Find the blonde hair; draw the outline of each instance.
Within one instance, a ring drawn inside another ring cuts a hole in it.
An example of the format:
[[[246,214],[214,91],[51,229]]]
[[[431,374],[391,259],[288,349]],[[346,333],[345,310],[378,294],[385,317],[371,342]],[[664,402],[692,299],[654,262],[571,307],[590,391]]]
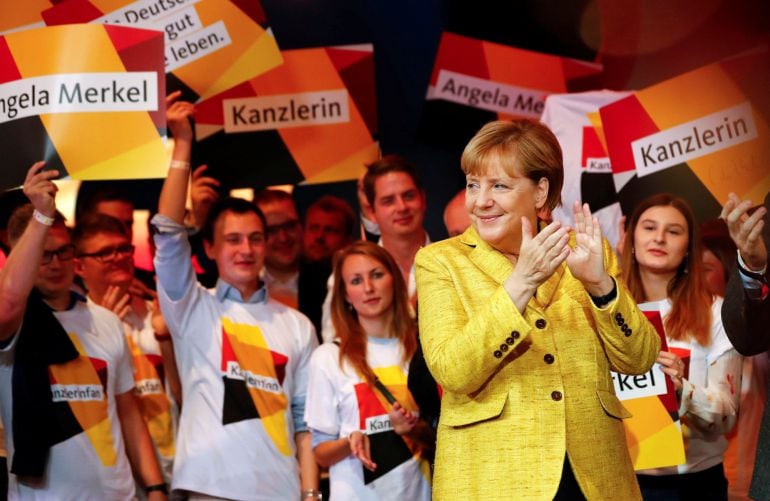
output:
[[[467,175],[478,175],[485,172],[487,159],[492,155],[497,155],[501,166],[509,176],[522,175],[537,183],[544,177],[549,181],[549,188],[545,206],[549,212],[561,204],[561,191],[564,179],[562,152],[557,139],[547,127],[536,121],[525,119],[510,121],[497,121],[489,122],[481,128],[465,147],[461,159],[462,170]]]

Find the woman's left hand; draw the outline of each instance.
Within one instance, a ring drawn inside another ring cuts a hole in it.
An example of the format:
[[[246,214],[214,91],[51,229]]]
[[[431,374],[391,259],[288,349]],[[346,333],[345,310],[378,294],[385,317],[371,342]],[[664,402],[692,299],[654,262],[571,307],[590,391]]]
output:
[[[656,362],[661,365],[662,371],[670,377],[677,391],[683,390],[683,381],[685,374],[685,364],[678,356],[671,352],[665,351],[661,351]]]
[[[395,402],[389,412],[389,417],[394,430],[399,435],[403,435],[407,434],[413,430],[418,421],[418,416],[403,407],[397,402]]]
[[[597,218],[591,215],[589,204],[580,205],[576,200],[573,207],[575,227],[575,235],[576,245],[570,251],[566,259],[567,265],[574,277],[581,281],[591,295],[602,296],[609,293],[614,285],[611,278],[605,269],[604,262],[602,232]]]

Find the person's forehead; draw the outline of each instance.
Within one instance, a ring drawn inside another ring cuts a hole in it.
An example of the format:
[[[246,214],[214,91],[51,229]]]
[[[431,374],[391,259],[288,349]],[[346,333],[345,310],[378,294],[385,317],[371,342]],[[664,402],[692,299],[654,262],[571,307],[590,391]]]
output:
[[[283,219],[298,219],[298,216],[294,202],[289,199],[283,199],[281,200],[276,200],[259,205],[260,210],[262,211],[266,218],[270,219],[272,217]]]
[[[264,232],[262,222],[255,212],[237,213],[230,211],[224,211],[218,218],[215,224],[215,229],[222,234],[235,233],[239,233],[250,234],[256,232]]]
[[[127,236],[118,233],[110,232],[99,232],[86,237],[81,242],[80,247],[85,248],[100,248],[113,245],[119,245],[130,242]]]
[[[53,250],[67,244],[71,243],[69,232],[63,224],[54,224],[48,232],[44,245],[45,250]]]
[[[306,215],[306,224],[312,224],[335,225],[335,226],[344,224],[344,215],[337,211],[328,211],[318,208],[314,209],[310,209]]]
[[[408,174],[404,172],[389,172],[377,178],[375,182],[375,197],[379,198],[382,197],[389,196],[407,191],[418,189],[412,177]]]

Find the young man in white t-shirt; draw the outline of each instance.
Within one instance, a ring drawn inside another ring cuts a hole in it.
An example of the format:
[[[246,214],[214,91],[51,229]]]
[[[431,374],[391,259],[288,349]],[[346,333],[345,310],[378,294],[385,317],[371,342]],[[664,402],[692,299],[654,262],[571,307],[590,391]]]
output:
[[[189,177],[189,166],[192,131],[189,118],[194,108],[190,103],[174,102],[168,107],[167,117],[175,142],[171,165],[160,196],[158,215],[152,221],[157,230],[155,263],[160,305],[172,336],[183,389],[184,403],[180,420],[173,477],[173,489],[191,499],[318,499],[317,469],[312,454],[310,436],[303,419],[310,353],[317,344],[312,324],[302,314],[269,298],[259,278],[265,255],[265,219],[256,206],[244,200],[229,198],[221,200],[211,209],[201,231],[207,256],[216,262],[220,278],[215,289],[207,290],[197,283],[190,259],[191,251],[183,221]]]
[[[149,436],[135,401],[129,355],[118,317],[103,308],[88,304],[72,293],[74,248],[63,218],[56,210],[54,197],[57,189],[51,180],[58,176],[58,171],[42,171],[44,164],[40,161],[30,168],[23,189],[32,204],[17,210],[8,224],[12,250],[0,274],[0,384],[0,399],[10,463],[9,499],[133,499],[135,494],[131,465],[137,477],[148,490],[148,499],[166,499],[165,487]]]
[[[82,278],[88,294],[88,301],[113,311],[122,320],[133,368],[136,395],[139,400],[141,412],[149,431],[166,480],[170,481],[175,451],[175,427],[178,413],[177,402],[181,402],[181,390],[170,337],[159,310],[147,298],[132,293],[132,284],[134,280],[134,247],[131,243],[130,235],[123,222],[116,218],[100,213],[80,217],[71,237],[76,248],[75,271]]]

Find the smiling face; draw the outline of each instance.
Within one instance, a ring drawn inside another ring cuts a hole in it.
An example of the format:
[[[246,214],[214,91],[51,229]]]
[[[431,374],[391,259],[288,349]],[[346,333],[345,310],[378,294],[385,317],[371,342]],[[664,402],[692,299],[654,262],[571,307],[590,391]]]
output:
[[[262,221],[254,212],[240,213],[225,211],[218,218],[214,225],[213,242],[204,242],[205,249],[208,257],[216,262],[219,274],[224,281],[238,289],[244,298],[251,295],[257,288],[259,283],[259,275],[264,263],[265,247],[265,236]]]
[[[81,256],[76,259],[75,266],[76,272],[82,277],[87,289],[99,295],[103,294],[109,285],[127,286],[132,282],[134,274],[133,250],[129,251],[131,244],[128,237],[120,234],[101,232],[93,235],[80,242],[79,249]],[[112,254],[106,258],[97,257],[98,253]]]
[[[389,314],[393,301],[393,277],[386,267],[377,260],[369,256],[360,254],[353,254],[345,258],[341,271],[345,287],[345,298],[358,314],[359,319],[382,320]]]
[[[292,200],[277,200],[259,205],[265,216],[268,225],[266,230],[267,238],[267,245],[265,255],[265,261],[268,268],[283,271],[292,271],[297,269],[302,250],[302,226],[294,204]]]
[[[394,238],[410,236],[417,232],[422,232],[425,210],[425,197],[423,192],[419,189],[410,175],[400,171],[393,171],[379,176],[374,183],[374,191],[373,214],[376,221],[384,238]]]
[[[535,229],[537,211],[543,207],[548,194],[548,182],[544,177],[537,183],[515,172],[510,175],[501,166],[498,155],[491,153],[486,160],[484,172],[477,175],[467,175],[465,205],[472,224],[481,238],[501,253],[517,255],[521,244],[521,217],[527,217]]]
[[[35,282],[35,286],[40,292],[44,299],[51,301],[56,301],[68,297],[74,278],[74,266],[72,256],[75,252],[71,252],[68,259],[62,259],[57,255],[53,256],[48,264],[40,264]],[[54,253],[72,245],[68,230],[64,225],[58,223],[53,225],[49,231],[44,244],[44,253]]]
[[[688,253],[689,238],[688,233],[689,229],[685,216],[672,205],[650,207],[642,213],[634,230],[634,254],[639,266],[640,271],[674,276]]]

